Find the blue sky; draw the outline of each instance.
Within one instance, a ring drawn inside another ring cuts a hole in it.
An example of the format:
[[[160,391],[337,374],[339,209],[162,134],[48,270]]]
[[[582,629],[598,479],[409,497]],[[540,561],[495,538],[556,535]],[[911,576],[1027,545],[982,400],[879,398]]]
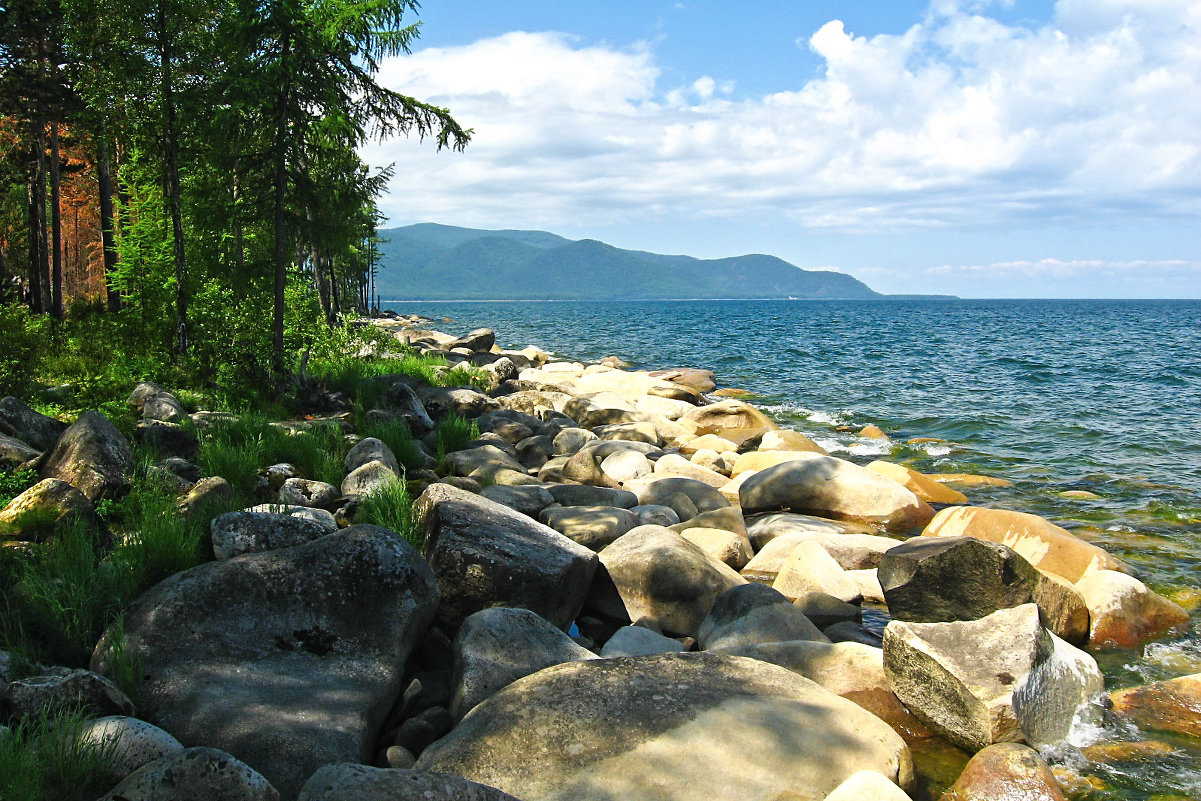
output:
[[[534,228],[628,247],[709,258],[765,251],[807,268],[847,271],[882,292],[944,292],[970,297],[1201,297],[1201,0],[891,0],[887,2],[631,2],[426,0],[421,10],[422,32],[412,55],[385,60],[379,77],[386,86],[450,108],[476,135],[465,153],[439,153],[428,143],[396,139],[363,151],[374,164],[394,163],[398,173],[382,206],[392,226],[424,221],[485,228]]]

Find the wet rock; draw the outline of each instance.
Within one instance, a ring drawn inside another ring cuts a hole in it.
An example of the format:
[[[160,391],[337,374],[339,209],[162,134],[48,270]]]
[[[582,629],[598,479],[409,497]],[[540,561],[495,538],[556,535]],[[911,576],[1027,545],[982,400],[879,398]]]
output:
[[[1000,743],[988,746],[973,756],[955,783],[940,797],[939,801],[1064,801],[1065,797],[1048,765],[1036,751],[1026,746],[1014,743]]]
[[[919,719],[951,742],[973,752],[996,742],[1025,741],[1033,745],[1049,745],[1065,738],[1077,710],[1105,687],[1094,658],[1054,636],[1040,624],[1037,607],[1033,603],[999,611],[977,621],[941,623],[889,622],[884,635],[885,668],[896,693]]]
[[[866,467],[904,486],[925,502],[935,504],[968,504],[968,499],[964,494],[903,465],[878,460],[869,463]]]
[[[588,603],[612,619],[637,621],[643,618],[651,621],[664,632],[682,636],[693,636],[718,597],[727,590],[745,582],[738,574],[671,530],[654,526],[638,526],[598,553],[606,579],[596,581]]]
[[[542,522],[576,542],[594,551],[599,551],[639,524],[638,516],[626,509],[604,506],[574,506],[544,509],[540,516]]]
[[[966,536],[1007,545],[1040,570],[1058,575],[1073,583],[1077,582],[1089,571],[1104,569],[1126,572],[1125,566],[1117,559],[1098,547],[1074,536],[1067,531],[1038,516],[1025,513],[977,507],[954,507],[941,510],[922,532],[922,536]]]
[[[437,618],[449,630],[457,629],[461,622],[476,611],[496,605],[529,609],[563,630],[578,616],[598,564],[596,554],[549,528],[509,508],[442,483],[431,485],[422,495],[414,506],[417,526],[427,544],[428,559],[444,597]]]
[[[42,456],[39,462],[39,472],[42,478],[55,478],[65,481],[78,489],[94,503],[103,498],[118,498],[129,490],[129,474],[132,469],[132,452],[128,441],[107,418],[97,412],[85,411],[58,439],[53,448]]]
[[[280,795],[262,775],[229,754],[214,748],[196,747],[175,752],[144,766],[128,776],[99,801],[278,801]]]
[[[804,614],[779,592],[761,584],[745,584],[728,590],[716,599],[709,614],[699,626],[696,636],[701,649],[735,649],[764,643],[809,640],[825,642],[827,638]]]
[[[512,796],[493,788],[447,774],[411,770],[381,769],[353,763],[338,763],[323,767],[312,776],[301,791],[298,801],[404,801],[408,799],[426,801],[520,801]]]
[[[483,700],[516,680],[553,665],[579,660],[596,659],[596,655],[572,641],[564,632],[529,610],[497,607],[476,612],[463,621],[454,643],[455,665],[450,713],[458,721]]]
[[[744,514],[782,510],[875,524],[894,530],[902,530],[925,524],[933,515],[933,510],[904,487],[878,474],[837,458],[808,453],[801,459],[784,463],[759,472],[743,483],[739,493]]]
[[[184,742],[205,742],[229,752],[269,778],[285,797],[294,797],[304,780],[320,766],[337,761],[369,761],[382,720],[399,695],[404,664],[415,643],[429,625],[438,603],[437,586],[429,569],[414,549],[390,531],[373,526],[354,526],[303,545],[204,564],[164,580],[134,602],[124,616],[125,654],[141,663],[144,679],[141,690],[142,716]],[[101,642],[91,662],[103,674],[114,668],[111,633]]]
[[[907,785],[912,782],[911,758],[905,745],[888,726],[851,703],[781,668],[752,660],[707,652],[586,661],[556,666],[520,680],[485,701],[449,735],[430,747],[417,763],[419,768],[455,774],[496,787],[529,801],[652,798],[671,801],[696,798],[699,786],[710,801],[744,801],[748,798],[822,799],[849,775],[868,768]]]
[[[1201,706],[1201,674],[1195,674],[1117,691],[1110,694],[1114,711],[1131,719],[1141,728],[1156,731],[1172,732],[1194,737],[1201,736],[1201,715],[1197,714]]]
[[[1087,574],[1075,585],[1089,610],[1090,624],[1089,643],[1095,647],[1139,648],[1146,642],[1186,626],[1190,618],[1183,608],[1153,592],[1140,581],[1128,575],[1110,570],[1096,570]]]
[[[53,448],[60,436],[69,428],[67,424],[37,412],[20,400],[10,395],[0,399],[0,433],[15,438],[40,451],[45,451]]]
[[[6,538],[23,539],[42,539],[65,521],[71,519],[91,520],[95,514],[92,502],[80,491],[65,481],[49,478],[39,482],[11,500],[0,512],[0,530]]]

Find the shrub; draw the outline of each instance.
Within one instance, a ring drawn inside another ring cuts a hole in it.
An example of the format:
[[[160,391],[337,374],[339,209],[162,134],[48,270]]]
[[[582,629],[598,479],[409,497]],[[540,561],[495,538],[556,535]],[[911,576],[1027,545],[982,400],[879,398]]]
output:
[[[38,474],[33,469],[19,470],[0,470],[0,508],[4,507],[13,499],[38,482]]]
[[[25,306],[5,304],[0,306],[0,396],[11,395],[28,397],[39,371],[51,333],[51,324],[48,318],[33,315]]]

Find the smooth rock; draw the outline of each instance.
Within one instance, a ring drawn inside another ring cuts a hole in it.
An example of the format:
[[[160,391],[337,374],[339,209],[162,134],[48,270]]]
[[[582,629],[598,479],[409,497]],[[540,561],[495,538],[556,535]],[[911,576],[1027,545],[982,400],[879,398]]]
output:
[[[897,695],[919,719],[951,742],[974,753],[995,742],[1024,741],[1032,745],[1049,745],[1065,739],[1077,710],[1103,689],[1104,682],[1094,658],[1056,637],[1041,625],[1037,608],[1033,603],[999,611],[977,621],[926,623],[889,622],[884,634],[885,669]]]
[[[1114,711],[1131,719],[1141,728],[1156,731],[1165,731],[1195,737],[1201,736],[1201,674],[1195,674],[1116,691],[1109,695]]]
[[[367,437],[358,442],[348,451],[344,461],[345,469],[350,473],[369,463],[377,461],[384,463],[394,474],[399,475],[402,470],[397,459],[387,444],[377,438]]]
[[[843,621],[859,622],[862,612],[860,607],[820,591],[808,591],[797,597],[793,603],[817,628],[822,629]]]
[[[925,524],[933,517],[933,510],[906,488],[878,474],[841,459],[815,454],[803,454],[801,459],[784,463],[758,472],[743,484],[740,491],[741,505],[745,514],[783,510],[876,524],[892,530],[902,530]]]
[[[108,716],[84,722],[75,734],[75,746],[95,750],[104,755],[102,771],[110,786],[115,784],[145,765],[184,749],[178,740],[163,730],[144,721],[129,716]]]
[[[650,475],[654,472],[654,465],[644,454],[630,450],[623,450],[605,457],[599,464],[601,471],[614,482],[621,484]]]
[[[209,526],[214,558],[222,560],[249,553],[256,553],[297,546],[330,534],[337,529],[307,518],[281,513],[266,513],[243,511],[236,511],[220,515],[212,519]]]
[[[637,503],[643,505],[659,504],[673,506],[665,502],[674,495],[681,494],[687,497],[695,507],[694,515],[681,516],[682,520],[689,519],[699,513],[730,507],[730,503],[713,487],[703,482],[688,478],[675,477],[657,478],[633,482],[625,488],[637,495]]]
[[[718,453],[727,452],[735,452],[739,449],[736,444],[716,434],[706,434],[688,440],[679,447],[679,452],[686,455],[692,455],[702,450],[711,450]]]
[[[670,507],[662,505],[653,504],[649,505],[636,505],[630,510],[639,516],[640,525],[654,525],[670,527],[680,522],[679,515]]]
[[[94,503],[103,498],[117,498],[129,490],[129,477],[133,464],[130,443],[103,414],[86,410],[58,439],[52,449],[43,454],[39,461],[39,473],[42,478],[55,478],[65,481],[78,489]]]
[[[1076,537],[1064,529],[1036,515],[1018,512],[977,507],[954,507],[941,510],[922,532],[922,536],[966,536],[1007,545],[1040,570],[1058,575],[1075,584],[1089,571],[1104,569],[1126,572],[1126,568],[1120,561],[1097,546]]]
[[[649,422],[629,422],[597,426],[592,429],[601,441],[622,441],[639,442],[661,448],[665,441],[654,424]]]
[[[947,504],[968,504],[968,498],[963,494],[912,469],[905,466],[880,460],[867,464],[866,469],[874,471],[906,487],[920,499],[928,503]]]
[[[825,451],[811,450],[760,450],[739,454],[731,470],[731,476],[735,478],[749,472],[758,472],[790,461],[805,460],[803,453],[818,453],[825,456]]]
[[[137,383],[125,401],[135,412],[140,417],[142,416],[145,403],[150,397],[167,392],[165,388],[156,382],[149,380],[144,380]]]
[[[859,599],[861,595],[857,584],[847,576],[844,570],[817,541],[804,541],[793,548],[772,584],[773,588],[792,601],[809,592],[821,592],[848,603]]]
[[[391,469],[384,461],[377,460],[366,463],[352,470],[343,480],[340,487],[340,495],[345,496],[360,496],[371,495],[399,482],[398,474]]]
[[[591,431],[583,428],[567,428],[556,434],[553,441],[554,453],[558,455],[573,455],[587,445],[598,441],[599,437]]]
[[[125,778],[99,801],[278,801],[280,795],[264,776],[229,754],[215,748],[205,747],[193,747],[172,753],[142,767]]]
[[[875,569],[861,569],[859,570],[846,570],[846,576],[854,582],[858,588],[864,602],[886,605],[886,600]]]
[[[817,453],[823,455],[829,455],[823,448],[807,436],[795,431],[784,429],[768,431],[763,434],[758,447],[758,451],[804,451]]]
[[[690,479],[706,484],[715,489],[722,487],[728,482],[729,478],[709,469],[699,466],[676,454],[667,454],[656,461],[654,467],[655,476],[678,477]]]
[[[143,403],[141,414],[143,420],[151,420],[172,423],[177,423],[189,418],[182,405],[175,396],[168,392],[162,391],[146,397]]]
[[[1095,570],[1085,575],[1075,586],[1088,608],[1090,621],[1089,644],[1094,647],[1140,648],[1144,643],[1187,625],[1190,618],[1188,612],[1176,604],[1151,591],[1145,584],[1131,576],[1110,570]]]
[[[627,509],[605,506],[573,506],[544,509],[540,516],[542,522],[572,540],[594,551],[599,551],[630,530],[640,525],[638,516]]]
[[[353,763],[339,763],[324,766],[312,776],[302,789],[297,801],[520,801],[502,791],[447,774],[410,770],[381,769]]]
[[[972,757],[955,783],[940,797],[939,801],[1064,801],[1065,797],[1049,766],[1034,749],[1015,743],[998,743],[984,748]]]
[[[452,733],[426,750],[417,767],[458,775],[499,788],[527,801],[592,801],[645,798],[672,801],[697,798],[699,787],[710,801],[820,800],[851,774],[869,768],[909,786],[913,777],[909,750],[890,728],[857,706],[784,669],[753,660],[711,653],[690,653],[588,661],[555,666],[518,681],[477,707]]]
[[[514,681],[548,667],[566,662],[598,658],[595,654],[572,641],[563,631],[529,610],[496,607],[475,612],[463,622],[453,644],[455,663],[450,713],[457,722],[483,700]]]
[[[634,493],[626,490],[582,485],[559,484],[550,486],[548,490],[556,502],[565,507],[581,506],[585,507],[604,506],[628,509],[638,504],[638,498]]]
[[[125,654],[140,661],[144,679],[140,693],[143,717],[186,743],[203,742],[224,749],[269,778],[285,798],[293,798],[305,780],[320,766],[339,761],[369,761],[385,716],[399,696],[405,661],[432,619],[439,600],[433,574],[415,550],[392,531],[359,524],[300,546],[203,564],[162,581],[127,608],[124,618]],[[102,640],[93,657],[93,668],[105,674],[114,668],[111,633]]]
[[[597,555],[554,530],[504,506],[445,484],[433,484],[418,498],[414,510],[417,527],[427,545],[428,561],[443,593],[437,619],[449,630],[457,629],[464,619],[478,610],[495,606],[527,608],[563,630],[575,619],[584,602],[598,564]]]
[[[699,368],[672,368],[672,369],[652,371],[648,375],[652,377],[686,386],[700,393],[712,392],[716,388],[715,377],[713,371]]]
[[[745,566],[751,557],[749,542],[735,533],[721,529],[701,527],[690,527],[679,532],[686,540],[698,546],[709,555],[736,571]]]
[[[0,530],[6,538],[21,539],[41,539],[69,519],[91,520],[95,514],[94,505],[85,495],[69,483],[58,479],[48,478],[39,482],[12,499],[0,512]]]
[[[590,605],[613,619],[650,620],[664,632],[682,636],[693,636],[719,596],[727,590],[746,582],[737,573],[673,531],[655,526],[640,526],[631,530],[601,551],[598,556],[604,569],[594,585],[589,601]]]
[[[45,451],[53,448],[60,436],[69,428],[67,424],[37,412],[32,409],[21,400],[11,396],[7,396],[0,400],[0,433],[13,437],[40,451]]]
[[[808,640],[824,642],[829,641],[804,614],[779,592],[762,584],[747,584],[731,588],[717,598],[711,610],[698,629],[696,636],[701,649],[734,649],[766,643]]]
[[[716,434],[729,429],[757,429],[760,433],[780,428],[762,412],[745,402],[731,399],[697,408],[682,416],[680,420],[691,420],[697,423],[702,431],[709,429]]]
[[[543,509],[555,503],[555,499],[544,485],[535,485],[518,486],[490,485],[483,488],[480,493],[481,496],[519,512],[530,517],[536,518]]]
[[[13,470],[22,464],[40,456],[41,452],[22,441],[16,438],[0,433],[0,470]]]
[[[910,797],[894,783],[875,771],[861,771],[849,777],[826,797],[825,801],[910,801]]]
[[[857,534],[875,535],[879,532],[875,527],[865,524],[792,513],[775,513],[755,516],[748,525],[748,534],[756,551],[762,550],[771,540],[790,534],[818,534],[832,541],[835,536]]]
[[[619,628],[606,642],[600,652],[602,658],[646,656],[663,653],[685,652],[685,647],[679,640],[667,637],[642,626],[631,625]]]
[[[233,503],[236,494],[228,481],[218,476],[201,478],[179,501],[177,507],[181,514],[188,515],[204,510],[226,508]]]
[[[500,408],[499,402],[477,391],[461,387],[453,388],[422,386],[416,390],[428,414],[435,420],[441,420],[448,414],[453,412],[467,419],[474,419],[486,413]]]
[[[480,471],[491,473],[503,469],[524,473],[526,468],[513,456],[495,445],[490,444],[450,453],[444,457],[443,464],[451,475],[468,476]]]

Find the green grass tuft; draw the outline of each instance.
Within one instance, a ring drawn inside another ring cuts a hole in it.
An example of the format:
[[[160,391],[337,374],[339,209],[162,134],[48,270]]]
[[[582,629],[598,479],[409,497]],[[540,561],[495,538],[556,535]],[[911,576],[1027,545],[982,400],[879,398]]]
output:
[[[0,738],[0,799],[7,801],[90,801],[104,794],[110,787],[116,741],[110,740],[100,743],[81,743],[80,734],[90,719],[77,709],[44,714],[20,722],[7,737]]]
[[[356,523],[377,525],[394,531],[420,552],[423,548],[421,538],[415,527],[412,503],[404,479],[400,478],[389,482],[379,489],[361,499],[355,518]]]
[[[475,421],[466,419],[456,413],[450,412],[440,421],[435,430],[436,450],[437,459],[441,464],[447,454],[465,449],[470,442],[481,437],[478,425]]]

